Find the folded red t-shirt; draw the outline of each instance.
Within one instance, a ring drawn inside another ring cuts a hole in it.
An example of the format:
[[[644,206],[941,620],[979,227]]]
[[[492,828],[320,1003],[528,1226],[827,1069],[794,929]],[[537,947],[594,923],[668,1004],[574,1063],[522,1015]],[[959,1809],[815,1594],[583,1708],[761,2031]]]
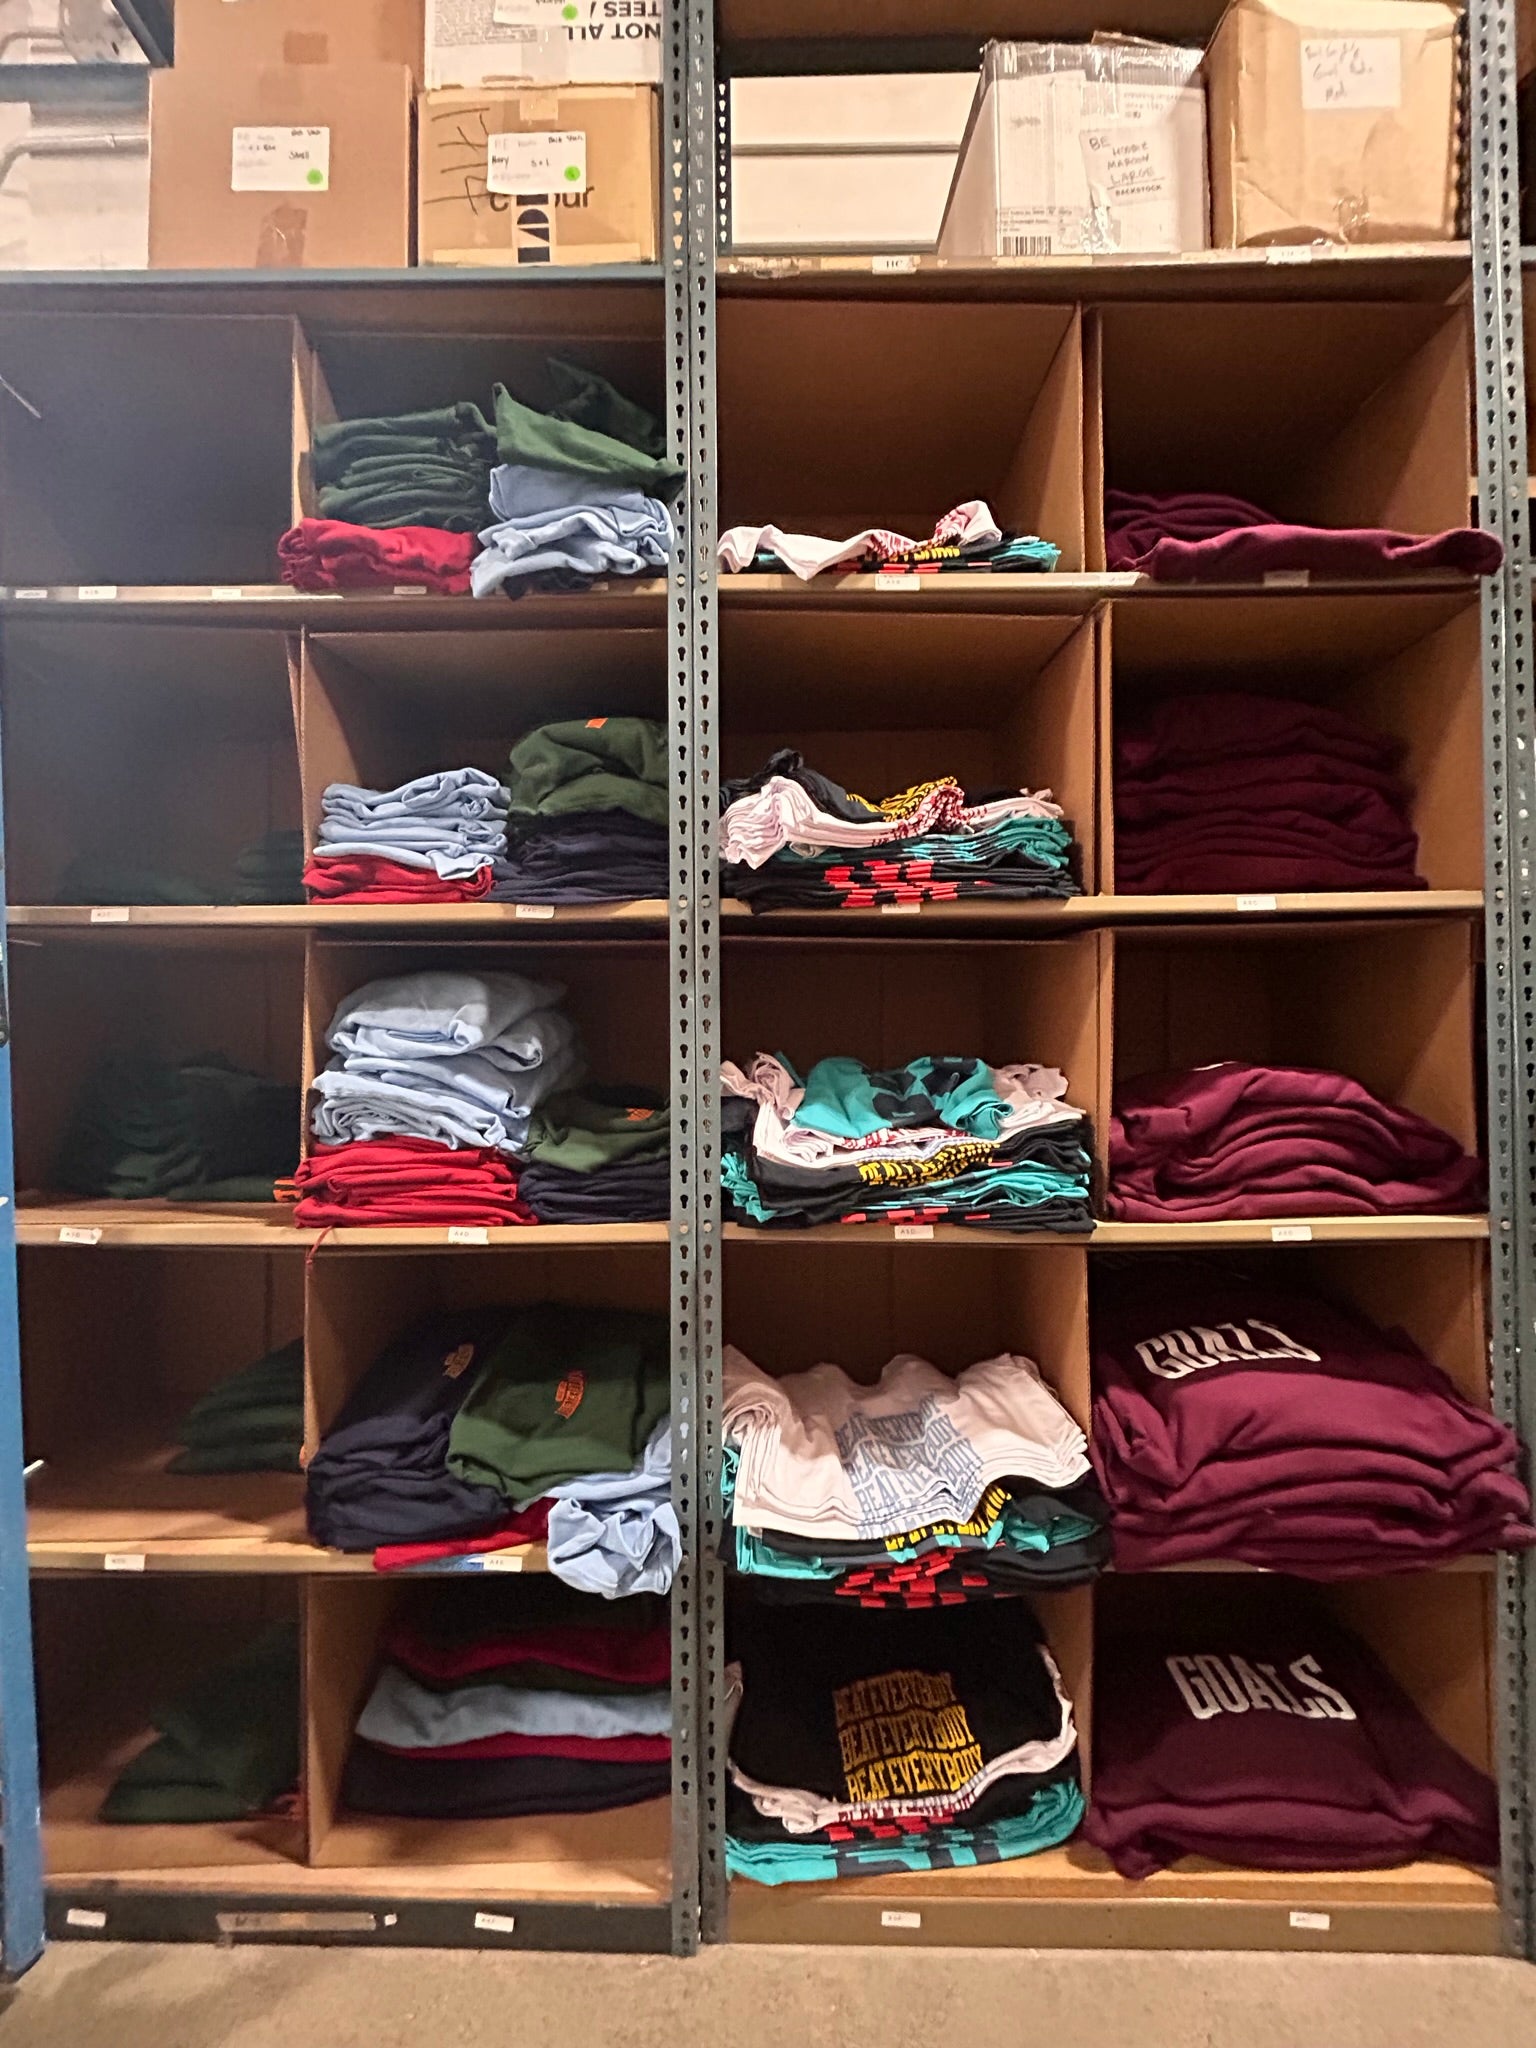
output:
[[[302,880],[312,899],[362,902],[442,904],[480,900],[489,895],[494,883],[494,868],[488,863],[467,877],[450,878],[439,876],[434,869],[417,869],[377,856],[314,854],[308,860]]]
[[[480,1554],[547,1540],[551,1500],[538,1500],[513,1512],[492,1530],[452,1540],[379,1546],[374,1553],[374,1567],[381,1571],[402,1570],[455,1557]]]
[[[402,1137],[317,1147],[276,1190],[277,1200],[296,1202],[295,1223],[307,1225],[432,1224],[490,1227],[537,1224],[535,1216],[518,1197],[518,1175],[505,1155],[488,1149],[457,1148],[418,1138]]]
[[[425,527],[373,528],[309,517],[281,536],[277,546],[284,582],[305,591],[392,590],[398,585],[421,585],[435,595],[468,595],[470,588],[469,567],[480,546],[476,534],[456,534]]]

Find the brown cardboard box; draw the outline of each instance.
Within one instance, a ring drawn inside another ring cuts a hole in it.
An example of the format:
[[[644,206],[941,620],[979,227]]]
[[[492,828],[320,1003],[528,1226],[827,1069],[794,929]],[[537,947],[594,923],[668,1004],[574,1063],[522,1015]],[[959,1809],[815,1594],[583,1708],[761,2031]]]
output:
[[[410,264],[411,78],[403,65],[364,64],[341,66],[296,65],[216,76],[176,68],[153,73],[151,99],[150,266],[157,268],[405,267]]]
[[[196,68],[204,73],[246,71],[277,64],[406,64],[419,84],[422,73],[424,37],[422,0],[177,0],[175,19],[175,62],[178,69]]]
[[[418,103],[419,157],[417,208],[419,263],[478,267],[654,262],[657,256],[659,115],[654,87],[611,85],[550,88],[447,89],[422,95]]]
[[[1440,0],[1232,0],[1207,53],[1214,245],[1228,247],[1320,241],[1357,243],[1448,240],[1456,231],[1455,105],[1458,13]]]

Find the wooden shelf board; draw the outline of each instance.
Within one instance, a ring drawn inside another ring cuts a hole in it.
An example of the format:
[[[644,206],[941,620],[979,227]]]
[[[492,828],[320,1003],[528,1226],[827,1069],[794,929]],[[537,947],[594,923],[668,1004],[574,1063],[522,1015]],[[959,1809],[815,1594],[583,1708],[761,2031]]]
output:
[[[665,927],[670,909],[665,899],[634,899],[589,905],[530,906],[485,902],[445,904],[316,903],[263,906],[130,906],[107,919],[87,906],[11,905],[6,915],[14,930],[111,943],[136,938],[162,944],[175,937],[190,941],[211,933],[221,941],[244,934],[282,935],[345,931],[491,931],[503,937],[511,927],[537,943],[564,929],[601,930]]]
[[[1451,574],[1415,577],[1337,580],[1277,588],[1258,583],[1203,584],[1158,582],[1131,572],[1063,572],[1040,574],[963,571],[920,574],[914,584],[875,574],[821,574],[807,581],[789,573],[720,571],[716,588],[723,605],[855,609],[876,605],[893,612],[902,605],[929,612],[996,611],[1027,615],[1088,612],[1105,600],[1133,599],[1138,602],[1192,597],[1229,598],[1263,596],[1293,601],[1352,595],[1398,596],[1427,592],[1473,595],[1481,587],[1477,577]]]
[[[1085,895],[1063,900],[992,901],[982,898],[904,908],[843,909],[831,908],[778,910],[757,914],[737,898],[722,899],[721,921],[734,937],[755,931],[764,935],[787,930],[884,932],[893,938],[910,936],[913,929],[1071,927],[1240,917],[1245,924],[1260,925],[1272,917],[1346,918],[1481,914],[1485,904],[1480,890],[1296,892],[1265,897],[1257,910],[1251,897],[1234,894],[1166,895]]]
[[[670,1229],[665,1222],[497,1227],[486,1230],[484,1242],[464,1243],[450,1236],[449,1227],[434,1225],[345,1226],[326,1230],[295,1227],[291,1205],[191,1204],[104,1201],[25,1194],[17,1200],[16,1241],[21,1246],[81,1248],[80,1232],[100,1234],[90,1242],[106,1247],[169,1249],[250,1249],[271,1252],[318,1250],[320,1256],[406,1250],[550,1249],[667,1243]]]
[[[994,1249],[1006,1243],[1023,1246],[1084,1244],[1113,1249],[1136,1244],[1188,1248],[1202,1245],[1280,1243],[1300,1241],[1286,1235],[1277,1240],[1272,1233],[1307,1228],[1314,1242],[1385,1242],[1411,1240],[1481,1240],[1489,1235],[1486,1216],[1409,1216],[1220,1221],[1199,1224],[1098,1222],[1090,1233],[1005,1232],[948,1224],[934,1225],[930,1238],[896,1240],[894,1226],[878,1224],[816,1226],[805,1229],[760,1229],[733,1223],[724,1225],[726,1240],[774,1245],[789,1249],[809,1243],[888,1246],[893,1242],[968,1245]]]
[[[666,594],[664,579],[609,579],[575,592],[528,594],[515,601],[388,592],[312,593],[260,582],[235,585],[184,584],[85,586],[112,590],[111,597],[81,597],[79,585],[0,586],[0,616],[28,621],[89,619],[118,626],[135,623],[264,626],[283,632],[487,630],[517,632],[570,626],[628,628],[665,626]]]

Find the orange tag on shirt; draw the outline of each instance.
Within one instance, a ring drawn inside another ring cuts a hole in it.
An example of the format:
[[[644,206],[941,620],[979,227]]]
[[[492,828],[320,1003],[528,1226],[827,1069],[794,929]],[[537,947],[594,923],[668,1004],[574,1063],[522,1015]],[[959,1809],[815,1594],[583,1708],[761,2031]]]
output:
[[[653,1109],[644,1107],[633,1107],[626,1110],[626,1120],[635,1122],[649,1120],[655,1113]]]
[[[557,1387],[555,1397],[556,1408],[563,1419],[571,1419],[579,1408],[584,1397],[586,1381],[584,1372],[577,1369],[562,1378]]]
[[[458,1347],[447,1355],[444,1361],[444,1375],[455,1379],[463,1374],[473,1360],[475,1353],[473,1345],[466,1343]]]
[[[600,729],[608,722],[606,717],[591,718],[586,721],[586,725],[588,729]]]

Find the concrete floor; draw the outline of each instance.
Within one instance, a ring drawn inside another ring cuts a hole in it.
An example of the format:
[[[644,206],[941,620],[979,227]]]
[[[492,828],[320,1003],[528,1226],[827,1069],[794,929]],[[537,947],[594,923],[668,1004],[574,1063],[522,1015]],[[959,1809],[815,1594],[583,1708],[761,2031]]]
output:
[[[0,2048],[505,2048],[954,2048],[1270,2048],[1529,2048],[1536,2039],[1536,1967],[1497,1960],[1326,1956],[765,1949],[715,1950],[696,1960],[286,1948],[127,1947],[89,1944],[57,1947],[4,2000]]]

